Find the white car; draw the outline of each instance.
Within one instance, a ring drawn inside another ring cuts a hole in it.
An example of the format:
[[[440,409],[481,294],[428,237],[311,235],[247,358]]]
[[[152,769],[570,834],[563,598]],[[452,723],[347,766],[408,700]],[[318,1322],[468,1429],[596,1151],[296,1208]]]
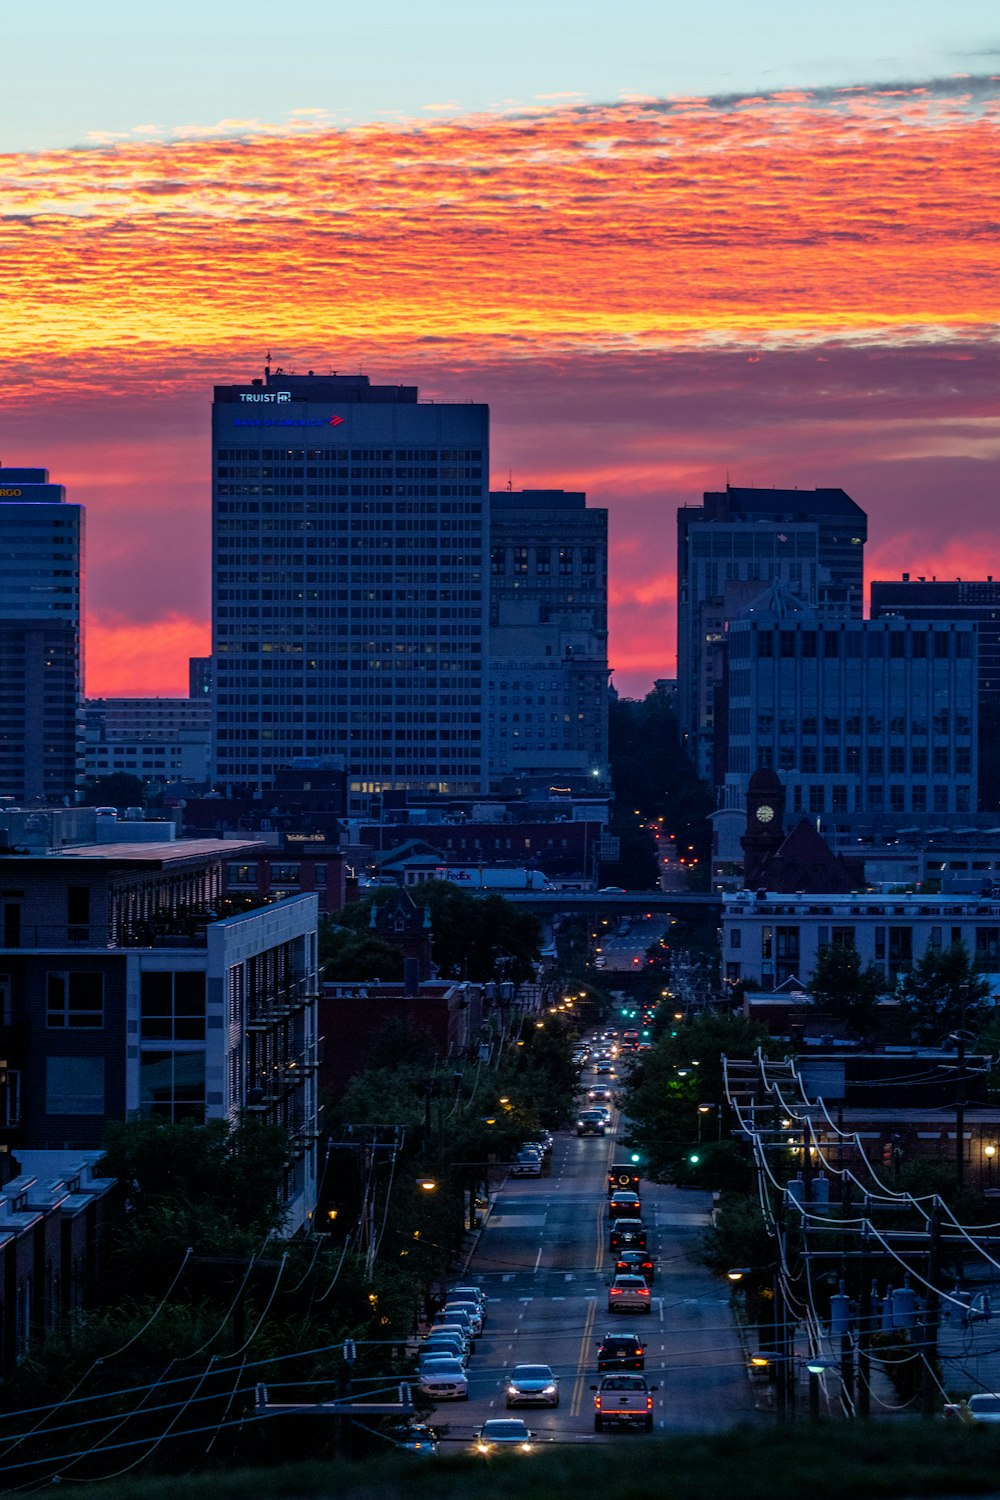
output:
[[[477,1338],[481,1335],[483,1328],[483,1317],[482,1312],[478,1304],[472,1301],[455,1298],[450,1298],[439,1314],[439,1320],[446,1323],[452,1321],[457,1315],[460,1322],[463,1316],[468,1318],[472,1337]]]
[[[480,1287],[472,1285],[463,1285],[449,1288],[446,1293],[447,1303],[453,1303],[472,1302],[478,1307],[483,1323],[487,1321],[487,1309],[488,1299]]]
[[[436,1361],[420,1368],[417,1384],[421,1392],[435,1400],[467,1400],[469,1393],[468,1378],[460,1362],[456,1360],[448,1361]]]

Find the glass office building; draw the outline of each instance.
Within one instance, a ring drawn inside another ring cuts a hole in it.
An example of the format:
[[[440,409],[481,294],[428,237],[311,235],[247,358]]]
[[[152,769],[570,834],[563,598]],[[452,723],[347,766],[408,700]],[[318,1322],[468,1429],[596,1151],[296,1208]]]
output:
[[[82,739],[82,563],[84,507],[66,502],[64,486],[51,483],[44,468],[0,468],[0,796],[19,806],[70,803],[75,800],[81,765]]]
[[[216,388],[213,410],[213,569],[214,775],[222,783],[267,787],[281,767],[304,762],[345,768],[352,807],[360,810],[368,796],[392,789],[476,793],[486,789],[485,673],[487,649],[488,409],[485,405],[420,402],[414,387],[372,386],[366,376],[288,375],[268,370],[262,380]]]

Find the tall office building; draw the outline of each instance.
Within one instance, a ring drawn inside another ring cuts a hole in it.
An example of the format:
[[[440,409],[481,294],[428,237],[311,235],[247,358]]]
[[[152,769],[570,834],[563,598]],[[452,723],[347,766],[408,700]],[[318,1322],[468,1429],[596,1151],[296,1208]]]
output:
[[[225,782],[268,787],[282,767],[305,761],[344,766],[353,807],[362,808],[366,796],[395,788],[474,794],[486,789],[485,677],[487,644],[485,601],[488,530],[488,408],[483,404],[420,403],[416,387],[372,386],[366,376],[288,375],[267,370],[263,379],[216,388],[213,412],[213,584],[214,776]]]
[[[969,623],[911,622],[896,619],[819,622],[815,611],[773,613],[764,608],[731,623],[728,634],[728,785],[745,793],[751,775],[763,766],[780,772],[792,812],[823,817],[831,832],[860,832],[859,821],[870,825],[939,822],[944,815],[968,814],[975,809],[978,769],[976,719],[976,637]]]
[[[607,762],[608,707],[607,620],[607,510],[587,507],[584,493],[557,490],[493,491],[490,498],[490,771],[495,782],[508,777],[527,782],[556,778],[594,785],[604,780]]]
[[[722,651],[728,622],[741,614],[769,584],[780,583],[817,611],[822,620],[861,618],[863,607],[863,550],[867,535],[867,516],[839,487],[812,490],[728,488],[704,494],[704,505],[678,509],[678,710],[681,730],[699,776],[712,779],[715,706],[722,684]]]
[[[84,507],[66,502],[64,486],[50,483],[45,469],[0,467],[0,795],[19,805],[74,802],[79,779],[82,744],[82,565]]]
[[[950,623],[969,620],[975,625],[978,638],[978,685],[980,705],[1000,705],[1000,583],[993,580],[942,580],[922,578],[912,579],[904,573],[901,580],[872,581],[870,589],[872,619],[894,616],[907,620]]]

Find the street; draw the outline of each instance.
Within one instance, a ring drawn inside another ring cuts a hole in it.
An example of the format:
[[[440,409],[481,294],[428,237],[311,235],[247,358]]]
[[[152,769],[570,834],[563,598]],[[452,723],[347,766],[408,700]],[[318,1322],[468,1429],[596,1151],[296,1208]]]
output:
[[[644,1183],[641,1195],[656,1271],[651,1315],[608,1315],[606,1283],[612,1272],[607,1245],[607,1171],[616,1154],[616,1136],[581,1138],[562,1132],[555,1137],[550,1177],[509,1179],[497,1197],[463,1280],[480,1285],[489,1298],[489,1320],[469,1362],[470,1396],[468,1403],[442,1403],[433,1420],[448,1427],[447,1441],[469,1442],[474,1428],[492,1416],[505,1415],[504,1378],[517,1363],[549,1364],[560,1381],[560,1406],[518,1409],[540,1440],[606,1443],[616,1434],[594,1434],[592,1383],[597,1383],[596,1346],[606,1331],[636,1333],[646,1342],[646,1376],[659,1389],[653,1400],[656,1432],[723,1429],[741,1421],[761,1420],[753,1407],[742,1354],[730,1312],[728,1290],[690,1257],[709,1218],[710,1194]],[[626,1440],[642,1441],[640,1434],[625,1434]]]

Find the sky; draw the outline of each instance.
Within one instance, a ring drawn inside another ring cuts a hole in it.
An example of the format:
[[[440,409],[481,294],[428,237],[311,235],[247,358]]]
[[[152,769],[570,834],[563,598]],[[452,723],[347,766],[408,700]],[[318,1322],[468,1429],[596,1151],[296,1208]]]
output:
[[[185,693],[187,656],[209,651],[210,387],[261,373],[266,352],[287,370],[362,369],[377,383],[416,383],[426,398],[489,401],[494,486],[581,488],[610,514],[610,659],[619,691],[638,695],[675,668],[675,509],[725,485],[842,486],[869,512],[868,577],[1000,575],[997,541],[1000,14],[993,3],[706,3],[700,7],[648,0],[451,3],[177,0],[153,14],[110,0],[81,7],[49,0],[5,17],[5,107],[0,117],[0,460],[46,467],[87,508],[88,694]]]

